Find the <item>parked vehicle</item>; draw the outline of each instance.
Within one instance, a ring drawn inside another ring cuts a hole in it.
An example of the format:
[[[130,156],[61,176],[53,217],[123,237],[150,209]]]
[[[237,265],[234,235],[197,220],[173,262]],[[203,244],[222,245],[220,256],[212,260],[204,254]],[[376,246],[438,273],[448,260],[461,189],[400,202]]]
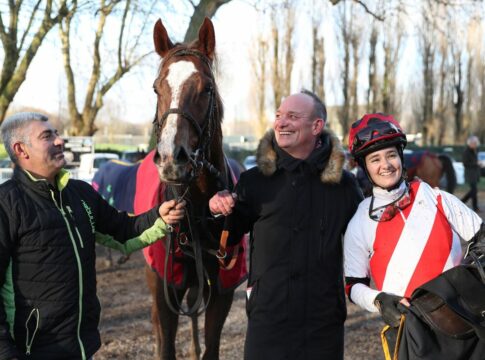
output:
[[[91,183],[93,177],[96,172],[102,164],[108,161],[113,160],[119,160],[119,155],[112,153],[88,153],[80,155],[80,164],[78,169],[72,169],[71,171],[74,177],[81,180]]]
[[[252,155],[250,155],[245,158],[243,162],[243,166],[244,166],[246,170],[248,170],[253,167],[257,166],[256,160],[256,156]]]
[[[465,183],[464,172],[464,167],[462,162],[453,161],[453,167],[455,171],[457,183],[458,184],[460,185]]]
[[[144,151],[123,151],[121,154],[121,160],[124,161],[132,163],[136,163],[136,162],[141,160],[146,156],[146,152]]]

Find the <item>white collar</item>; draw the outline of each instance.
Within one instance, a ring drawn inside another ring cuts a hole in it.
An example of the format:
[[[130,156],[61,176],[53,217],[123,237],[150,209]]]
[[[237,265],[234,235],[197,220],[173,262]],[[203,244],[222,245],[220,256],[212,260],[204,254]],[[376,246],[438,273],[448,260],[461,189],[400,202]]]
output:
[[[377,207],[383,206],[394,202],[400,198],[406,190],[407,186],[406,181],[402,181],[398,188],[393,189],[389,191],[385,189],[375,186],[373,188],[374,202],[374,206]]]

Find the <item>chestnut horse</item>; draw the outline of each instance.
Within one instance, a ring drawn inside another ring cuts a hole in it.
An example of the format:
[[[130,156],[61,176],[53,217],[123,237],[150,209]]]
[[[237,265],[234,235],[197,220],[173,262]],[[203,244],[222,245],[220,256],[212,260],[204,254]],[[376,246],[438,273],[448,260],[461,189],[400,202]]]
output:
[[[233,300],[234,288],[224,291],[217,285],[221,275],[216,254],[224,220],[212,218],[208,212],[208,200],[219,190],[225,187],[228,176],[223,150],[221,122],[223,114],[222,102],[219,96],[212,69],[215,55],[215,34],[211,21],[206,18],[199,31],[198,39],[188,45],[172,43],[162,22],[158,19],[154,28],[154,41],[155,49],[162,59],[158,76],[153,85],[157,98],[157,107],[154,125],[157,143],[153,159],[160,179],[164,186],[164,199],[183,199],[187,201],[186,218],[165,241],[165,255],[164,276],[148,267],[146,271],[147,282],[153,297],[152,312],[152,321],[156,338],[156,357],[162,359],[176,359],[175,343],[179,314],[192,316],[192,336],[197,340],[197,323],[196,316],[205,310],[205,351],[202,359],[218,359],[221,332]],[[176,285],[167,276],[173,267],[181,263],[185,266],[183,280]],[[198,358],[201,352],[197,341],[193,341],[192,358]],[[188,309],[183,308],[182,304],[185,294]],[[182,259],[175,256],[183,253],[187,256]]]
[[[415,151],[412,153],[405,153],[404,158],[408,179],[411,179],[417,177],[434,187],[443,187],[448,193],[453,193],[457,184],[457,181],[451,158],[445,154],[437,154],[427,151]]]

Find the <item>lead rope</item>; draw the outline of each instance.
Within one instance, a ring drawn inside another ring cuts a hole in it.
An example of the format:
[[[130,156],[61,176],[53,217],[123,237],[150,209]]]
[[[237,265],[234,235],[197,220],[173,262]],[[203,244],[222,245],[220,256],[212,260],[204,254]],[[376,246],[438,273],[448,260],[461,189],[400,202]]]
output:
[[[165,247],[166,249],[164,267],[164,295],[166,303],[172,312],[179,315],[191,316],[195,314],[200,316],[206,309],[211,297],[211,286],[209,277],[203,265],[199,233],[196,227],[192,227],[191,216],[191,210],[187,212],[186,218],[188,229],[192,243],[193,255],[188,251],[184,251],[184,254],[194,259],[196,267],[198,290],[196,300],[186,311],[178,300],[175,287],[171,287],[176,306],[176,308],[172,302],[169,295],[167,276],[168,265],[170,254],[172,253],[171,275],[174,275],[174,266],[175,252],[174,237],[175,231],[170,232],[165,239]],[[178,202],[186,200],[188,205],[188,209],[193,209],[191,208],[189,199],[184,199],[188,192],[189,187],[188,185],[183,194],[178,198]],[[203,298],[203,292],[206,278],[208,286],[208,298],[202,306]],[[172,192],[173,196],[176,197],[175,190],[170,186],[168,187]],[[175,239],[179,239],[180,233],[179,227]]]

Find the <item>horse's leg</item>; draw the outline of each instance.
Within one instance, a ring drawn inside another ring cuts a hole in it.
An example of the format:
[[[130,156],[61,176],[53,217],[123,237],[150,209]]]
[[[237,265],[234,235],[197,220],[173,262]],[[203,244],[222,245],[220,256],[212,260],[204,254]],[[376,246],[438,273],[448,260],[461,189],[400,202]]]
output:
[[[213,285],[212,290],[213,292],[205,314],[205,350],[202,360],[219,360],[219,355],[220,339],[224,323],[229,312],[233,301],[234,289],[223,294],[220,294],[215,286]],[[211,283],[215,284],[218,282],[213,282]]]
[[[175,341],[178,324],[178,315],[173,313],[166,304],[164,296],[163,281],[159,277],[157,273],[146,267],[146,275],[147,283],[152,295],[152,321],[156,344],[156,350],[155,359],[166,360],[175,360],[176,358]],[[184,295],[182,291],[176,293],[180,298]],[[172,293],[169,297],[173,298]]]
[[[195,314],[191,316],[192,334],[192,340],[191,345],[190,356],[192,360],[199,360],[201,352],[200,341],[198,327],[198,316],[199,315]],[[188,292],[187,297],[187,302],[188,308],[192,308],[196,300],[197,296],[198,288],[196,287],[191,287]]]

